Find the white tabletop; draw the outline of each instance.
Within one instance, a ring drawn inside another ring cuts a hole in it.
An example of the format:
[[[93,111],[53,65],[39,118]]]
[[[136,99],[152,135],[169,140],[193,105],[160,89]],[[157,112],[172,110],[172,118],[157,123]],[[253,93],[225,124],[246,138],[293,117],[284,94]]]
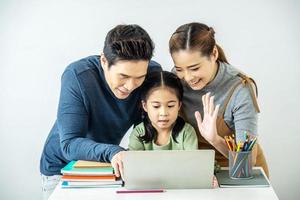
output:
[[[98,200],[102,199],[109,200],[148,200],[181,200],[185,199],[194,200],[204,199],[208,200],[225,199],[236,200],[240,199],[247,200],[253,199],[258,200],[279,200],[275,193],[272,187],[256,188],[226,188],[204,189],[177,190],[167,190],[162,193],[147,193],[121,194],[117,194],[116,191],[123,188],[89,188],[73,189],[69,188],[65,189],[61,188],[61,182],[56,188],[52,194],[49,199],[52,200],[68,200],[66,199],[75,200]]]
[[[119,194],[115,192],[118,190],[125,190],[122,188],[78,188],[80,189],[72,188],[61,188],[61,181],[56,187],[49,200],[100,200],[142,200],[184,200],[197,200],[201,199],[210,200],[224,199],[237,200],[278,200],[278,198],[271,185],[271,183],[269,187],[243,188],[219,188],[219,187],[212,189],[179,189],[165,190],[165,192],[159,193],[127,193]],[[257,169],[262,167],[253,167]]]

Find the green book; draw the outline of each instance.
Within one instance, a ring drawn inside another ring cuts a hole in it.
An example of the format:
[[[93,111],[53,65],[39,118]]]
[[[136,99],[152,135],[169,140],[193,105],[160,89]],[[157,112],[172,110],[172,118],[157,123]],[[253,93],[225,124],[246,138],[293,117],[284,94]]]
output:
[[[113,169],[112,167],[108,167],[92,168],[75,168],[74,165],[75,165],[77,161],[70,161],[65,167],[61,169],[61,173],[65,175],[80,175],[89,176],[106,175],[113,175],[114,173]]]
[[[227,170],[219,170],[221,171],[216,173],[216,177],[218,181],[220,187],[269,187],[270,185],[269,181],[268,180],[262,172],[261,169],[253,169],[252,174],[253,177],[249,179],[231,179],[229,176],[229,171]]]

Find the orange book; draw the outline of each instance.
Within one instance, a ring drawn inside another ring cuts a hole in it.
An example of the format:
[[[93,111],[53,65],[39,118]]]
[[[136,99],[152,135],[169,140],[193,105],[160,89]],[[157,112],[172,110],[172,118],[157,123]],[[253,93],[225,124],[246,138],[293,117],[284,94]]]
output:
[[[115,181],[116,179],[117,178],[113,175],[105,176],[81,176],[67,175],[63,175],[62,178],[63,181]]]

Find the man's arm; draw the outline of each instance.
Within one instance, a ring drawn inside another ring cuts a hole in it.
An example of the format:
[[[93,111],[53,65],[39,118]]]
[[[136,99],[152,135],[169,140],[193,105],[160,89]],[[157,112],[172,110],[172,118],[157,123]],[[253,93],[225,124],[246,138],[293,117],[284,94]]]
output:
[[[70,70],[64,72],[62,78],[61,87],[61,91],[58,110],[57,118],[57,122],[59,130],[60,138],[60,147],[62,151],[65,158],[69,160],[92,160],[99,161],[110,162],[113,156],[124,149],[117,145],[98,143],[88,138],[86,138],[86,134],[88,130],[88,125],[89,121],[87,107],[86,109],[85,105],[82,93],[83,93],[76,76],[74,72]],[[102,132],[97,134],[103,134]]]

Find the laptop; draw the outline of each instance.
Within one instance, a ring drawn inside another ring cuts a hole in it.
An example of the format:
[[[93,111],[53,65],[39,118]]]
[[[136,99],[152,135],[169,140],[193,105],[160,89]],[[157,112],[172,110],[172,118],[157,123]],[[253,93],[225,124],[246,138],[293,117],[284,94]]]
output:
[[[187,151],[181,150],[165,150],[161,151],[126,151],[123,160],[125,188],[130,189],[201,189],[212,188],[215,154],[214,150],[191,150]]]

